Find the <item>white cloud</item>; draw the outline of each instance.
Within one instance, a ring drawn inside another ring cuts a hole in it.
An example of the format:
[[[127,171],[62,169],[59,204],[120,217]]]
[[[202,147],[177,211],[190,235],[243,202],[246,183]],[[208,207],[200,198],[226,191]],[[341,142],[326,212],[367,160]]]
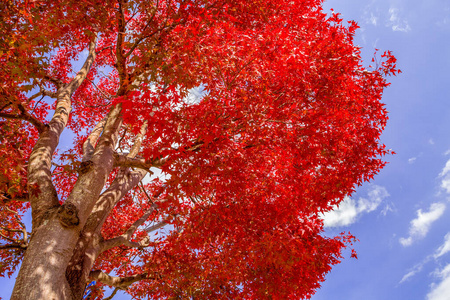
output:
[[[415,163],[417,160],[417,158],[418,160],[421,156],[422,158],[423,152],[422,152],[417,155],[408,159],[408,163],[411,164]]]
[[[444,28],[449,28],[450,22],[450,16],[449,18],[450,10],[450,6],[448,6],[442,9],[443,15],[443,17],[441,14],[441,16],[436,23],[437,26]]]
[[[357,201],[347,196],[339,206],[339,207],[335,209],[325,213],[323,216],[324,222],[324,227],[332,227],[347,226],[353,224],[358,218],[362,214],[371,212],[377,209],[378,207],[385,198],[389,196],[388,191],[383,187],[374,185],[368,194],[368,198],[359,198]]]
[[[392,26],[392,30],[394,31],[409,32],[411,29],[407,21],[399,17],[399,9],[391,7],[389,10],[389,20],[387,24],[388,26]]]
[[[426,258],[426,259],[412,268],[408,273],[404,275],[399,283],[401,284],[402,283],[408,280],[412,277],[418,273],[422,271],[424,265],[429,261],[429,257]]]
[[[375,26],[377,25],[378,17],[377,17],[371,13],[371,15],[369,19],[370,23]]]
[[[346,197],[343,202],[339,206],[339,207],[323,214],[324,224],[325,227],[330,227],[347,226],[355,222],[358,214],[356,204],[352,198]]]
[[[435,255],[433,256],[436,258],[438,258],[449,252],[450,252],[450,232],[448,233],[447,233],[444,239],[444,243],[438,248]]]
[[[450,264],[448,264],[443,270],[435,272],[435,275],[441,279],[441,280],[437,285],[436,283],[431,285],[431,290],[427,295],[427,300],[447,300],[449,299],[450,291]]]
[[[363,14],[362,18],[363,20],[366,24],[370,24],[374,26],[376,26],[378,25],[379,15],[380,15],[379,10],[376,5],[375,6],[373,0],[372,3],[367,4],[364,8],[363,10]]]
[[[409,246],[416,240],[425,237],[429,230],[432,224],[442,216],[445,210],[446,206],[444,203],[432,203],[428,212],[422,212],[421,208],[417,212],[417,218],[413,219],[410,224],[409,234],[409,238],[400,238],[399,242],[404,246]]]
[[[446,192],[450,194],[450,160],[448,160],[445,166],[442,171],[438,176],[442,178],[441,185],[441,186]]]
[[[433,253],[435,254],[428,255],[423,261],[419,263],[409,270],[409,272],[404,275],[399,283],[401,284],[417,274],[417,273],[421,272],[425,264],[429,263],[434,257],[434,261],[437,262],[439,258],[449,252],[450,252],[450,232],[448,233],[447,233],[444,239],[444,243]]]
[[[417,159],[417,157],[413,157],[409,159],[408,160],[409,165],[410,164],[414,163]]]
[[[428,142],[429,142],[430,145],[434,145],[435,143],[433,139],[431,137]]]
[[[394,205],[392,203],[390,204],[386,204],[382,210],[381,213],[384,217],[385,216],[390,212],[394,212],[396,210]]]

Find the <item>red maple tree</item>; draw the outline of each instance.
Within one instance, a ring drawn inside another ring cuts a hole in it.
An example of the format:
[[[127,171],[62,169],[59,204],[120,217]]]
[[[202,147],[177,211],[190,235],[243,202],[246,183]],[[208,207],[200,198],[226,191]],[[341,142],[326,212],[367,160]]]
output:
[[[387,112],[380,100],[387,83],[384,77],[396,74],[395,58],[387,51],[382,63],[367,70],[363,67],[359,48],[352,43],[357,23],[344,24],[338,13],[323,13],[321,0],[101,0],[13,0],[1,2],[0,45],[0,239],[1,274],[10,276],[22,261],[11,299],[82,299],[87,283],[94,281],[92,296],[102,298],[104,285],[125,290],[135,298],[168,299],[297,299],[310,297],[324,279],[324,275],[341,260],[341,251],[353,241],[351,234],[325,238],[320,216],[353,192],[355,187],[372,178],[385,164],[380,158],[390,152],[378,140],[387,120]],[[74,136],[73,148],[56,150],[63,135]],[[22,216],[31,207],[32,231],[28,233]]]

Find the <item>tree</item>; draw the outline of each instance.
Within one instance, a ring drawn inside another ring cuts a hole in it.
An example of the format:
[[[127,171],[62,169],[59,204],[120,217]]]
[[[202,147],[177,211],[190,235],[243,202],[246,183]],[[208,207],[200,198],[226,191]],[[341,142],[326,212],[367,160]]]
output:
[[[387,120],[387,112],[380,100],[387,83],[385,77],[397,73],[394,56],[386,52],[382,63],[367,70],[362,66],[359,48],[352,43],[357,23],[344,26],[339,14],[323,13],[321,0],[273,0],[255,1],[233,0],[76,0],[11,0],[0,3],[2,12],[0,51],[1,84],[0,116],[1,260],[0,271],[9,277],[21,261],[12,299],[82,299],[87,283],[94,281],[92,296],[102,298],[104,285],[125,290],[136,298],[167,299],[307,299],[320,285],[326,273],[342,259],[341,252],[355,239],[350,233],[330,238],[322,235],[323,223],[320,216],[353,192],[355,187],[372,178],[384,165],[382,157],[390,152],[378,140]],[[66,151],[56,149],[64,135],[74,136],[73,146]],[[32,231],[28,233],[22,216],[31,207]]]

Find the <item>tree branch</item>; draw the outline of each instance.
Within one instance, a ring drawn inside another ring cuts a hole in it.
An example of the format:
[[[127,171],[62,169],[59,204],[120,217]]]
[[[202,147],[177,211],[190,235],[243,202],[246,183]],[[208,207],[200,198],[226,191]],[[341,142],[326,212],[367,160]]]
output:
[[[5,192],[4,191],[1,195],[0,193],[0,197],[5,197],[2,200],[4,204],[8,203],[12,201],[26,202],[30,201],[28,199],[28,194],[21,194],[21,196],[19,197],[11,198],[13,197]]]
[[[22,240],[17,240],[10,238],[6,236],[0,232],[0,236],[4,239],[12,243],[13,244],[0,245],[0,249],[15,248],[22,249],[22,250],[27,248],[28,246],[28,234],[26,231],[15,229],[10,229],[3,227],[0,229],[12,232],[20,232],[24,235]]]
[[[80,85],[86,77],[95,59],[95,48],[96,38],[89,45],[89,54],[81,69],[68,85],[63,85],[56,78],[54,83],[58,88],[56,93],[57,99],[55,111],[48,125],[40,135],[31,153],[28,165],[28,189],[32,210],[33,230],[37,229],[41,223],[45,214],[48,210],[60,206],[57,193],[52,181],[51,166],[52,157],[59,143],[59,139],[68,121],[71,108],[71,96]]]
[[[125,195],[139,183],[143,179],[147,172],[143,170],[139,170],[132,172],[127,169],[120,169],[116,177],[107,189],[100,195],[95,203],[93,208],[88,217],[81,233],[70,262],[69,267],[66,272],[66,277],[75,278],[80,282],[85,282],[88,278],[96,259],[100,253],[102,240],[101,231],[103,225],[106,219],[114,207],[120,200]]]
[[[153,213],[157,206],[156,204],[153,204],[142,216],[131,225],[125,233],[117,237],[107,240],[102,243],[101,252],[102,252],[117,246],[124,245],[131,247],[144,247],[148,245],[148,241],[142,241],[142,243],[130,242],[132,236],[139,226],[141,226],[149,217]]]
[[[152,167],[156,167],[158,168],[162,166],[166,161],[166,159],[156,159],[151,161],[141,158],[134,158],[123,155],[116,153],[114,155],[115,162],[114,160],[114,166],[117,167],[129,167],[142,169],[151,172],[150,169]]]
[[[17,243],[17,240],[10,238],[6,236],[2,233],[0,231],[0,236],[4,239],[13,243]],[[3,226],[1,229],[5,229]],[[10,231],[12,230],[7,230]]]
[[[28,245],[25,245],[21,243],[12,243],[14,244],[10,244],[0,245],[0,250],[5,249],[17,249],[22,251],[27,249]]]
[[[25,224],[21,221],[19,215],[17,211],[12,210],[5,206],[4,208],[9,212],[14,214],[14,217],[21,227],[21,229],[15,229],[3,227],[0,227],[2,230],[11,232],[15,233],[19,232],[22,233],[22,240],[16,240],[8,237],[4,235],[0,232],[0,236],[4,238],[6,240],[10,241],[14,244],[12,245],[17,245],[21,248],[27,248],[28,246],[28,232],[27,232]]]
[[[139,186],[139,188],[143,191],[150,201],[152,205],[142,216],[131,225],[125,233],[118,237],[103,241],[101,248],[102,248],[101,253],[102,252],[117,246],[123,245],[134,248],[141,248],[146,247],[150,244],[148,238],[143,240],[139,242],[130,242],[132,236],[139,226],[145,223],[145,222],[151,214],[157,208],[158,204],[167,200],[154,200],[154,198],[159,197],[164,190],[164,187],[162,187],[155,193],[153,198],[149,196],[143,187]],[[147,227],[143,230],[149,233],[163,227],[167,224],[167,219],[152,226]]]
[[[106,117],[96,124],[96,125],[89,135],[85,142],[83,144],[83,156],[82,160],[83,162],[91,160],[92,156],[94,152],[94,146],[99,138],[102,132],[107,120],[107,117]]]
[[[0,113],[0,117],[8,119],[19,119],[27,121],[33,125],[35,126],[39,133],[41,133],[46,129],[46,125],[38,119],[36,118],[27,111],[23,105],[24,104],[18,104],[17,107],[19,109],[20,113],[19,115],[15,115],[4,113]]]
[[[64,82],[61,80],[48,75],[45,75],[44,78],[45,79],[48,81],[49,81],[55,85],[57,89],[63,88],[64,86]]]
[[[103,96],[104,97],[109,100],[112,98],[112,95],[106,93],[108,92],[104,91],[95,84],[95,82],[89,79],[88,79],[91,84],[100,92]]]
[[[105,300],[111,300],[116,294],[119,289],[120,288],[116,287],[111,294],[111,295],[106,298],[102,299]]]
[[[159,229],[163,227],[168,224],[165,220],[163,221],[162,221],[156,224],[145,228],[144,231],[147,231],[145,232],[150,233]]]
[[[28,112],[22,104],[19,104],[18,107],[21,113],[21,116],[23,116],[23,119],[29,122],[35,126],[39,133],[41,133],[46,129],[46,125],[38,119],[33,116],[29,113]]]
[[[117,28],[118,33],[115,52],[117,69],[118,73],[119,73],[120,85],[118,93],[120,96],[125,94],[128,88],[129,82],[128,74],[126,66],[126,58],[124,55],[124,44],[126,32],[126,23],[125,19],[124,6],[127,3],[123,0],[118,0],[119,8],[117,12],[118,30]]]
[[[36,97],[39,95],[48,96],[52,98],[57,98],[57,94],[53,92],[51,92],[45,89],[44,86],[40,80],[36,79],[35,80],[40,88],[40,92],[33,96],[28,99],[28,101],[31,101],[35,95]],[[54,78],[47,75],[43,78],[55,84],[56,88],[58,89],[63,87],[63,83],[61,80],[57,79]]]
[[[151,279],[153,280],[157,278],[148,275],[148,273],[138,274],[126,277],[120,277],[112,276],[103,272],[99,270],[94,270],[96,271],[91,271],[89,276],[90,280],[94,281],[98,281],[109,286],[117,287],[121,289],[125,289],[135,282],[146,279]]]
[[[139,45],[140,43],[146,39],[151,37],[167,28],[167,26],[163,26],[163,27],[158,29],[147,35],[143,36],[142,36],[135,41],[135,42],[128,52],[126,53],[125,58],[128,58],[132,53]]]
[[[143,140],[144,137],[147,131],[148,126],[148,122],[146,121],[145,120],[143,124],[141,127],[139,134],[136,135],[134,143],[128,155],[128,157],[135,157],[139,152],[140,151]]]
[[[95,37],[89,44],[89,52],[88,56],[79,72],[77,74],[66,87],[68,90],[71,96],[86,78],[89,71],[91,67],[94,62],[96,55],[95,49],[96,45],[97,38]]]

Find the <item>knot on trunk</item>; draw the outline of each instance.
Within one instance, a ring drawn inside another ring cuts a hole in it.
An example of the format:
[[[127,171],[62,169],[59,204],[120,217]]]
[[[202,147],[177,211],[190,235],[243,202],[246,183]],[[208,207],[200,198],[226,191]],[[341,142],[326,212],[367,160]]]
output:
[[[86,161],[81,162],[81,163],[77,171],[78,171],[79,174],[84,174],[86,173],[93,167],[94,163],[90,160]]]
[[[68,228],[77,226],[79,224],[78,211],[78,210],[74,204],[70,203],[64,203],[59,207],[57,211],[58,217],[62,226]]]

